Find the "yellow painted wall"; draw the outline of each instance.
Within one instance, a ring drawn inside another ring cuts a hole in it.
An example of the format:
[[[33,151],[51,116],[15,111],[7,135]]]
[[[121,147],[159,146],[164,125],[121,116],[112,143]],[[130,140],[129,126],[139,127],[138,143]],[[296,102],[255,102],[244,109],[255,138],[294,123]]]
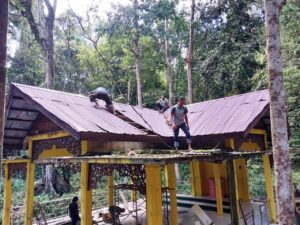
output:
[[[261,149],[259,145],[255,142],[253,142],[250,140],[246,141],[248,142],[243,142],[240,147],[239,150],[244,151],[260,151]]]
[[[56,146],[53,146],[53,148],[48,150],[44,150],[39,156],[39,159],[43,159],[55,157],[61,157],[72,156],[72,154],[66,149],[56,149]]]
[[[203,196],[209,196],[209,180],[210,178],[214,179],[214,172],[213,163],[205,162],[200,162],[200,167],[202,179],[202,184]],[[225,182],[225,193],[227,197],[229,195],[228,186],[228,179],[226,163],[221,163],[223,164],[219,164],[220,168],[220,174],[221,178],[223,178]]]

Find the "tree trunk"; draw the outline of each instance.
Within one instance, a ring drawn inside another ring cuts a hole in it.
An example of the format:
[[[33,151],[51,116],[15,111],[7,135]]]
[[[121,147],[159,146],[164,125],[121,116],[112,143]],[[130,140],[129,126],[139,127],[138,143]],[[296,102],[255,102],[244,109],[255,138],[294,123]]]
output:
[[[3,152],[4,130],[4,124],[5,106],[6,74],[7,70],[6,69],[6,64],[7,40],[8,18],[8,0],[0,0],[0,53],[0,181],[1,183],[2,171],[2,162]]]
[[[270,106],[270,110],[272,134],[273,154],[274,159],[275,175],[276,201],[278,224],[292,225],[295,221],[295,208],[293,198],[292,183],[291,168],[289,154],[288,132],[287,125],[287,117],[285,99],[285,93],[283,79],[283,72],[281,56],[280,30],[279,21],[279,13],[283,2],[278,0],[265,0],[265,19],[266,33],[268,70],[269,78]]]
[[[172,106],[173,104],[173,76],[172,65],[170,61],[170,47],[168,38],[166,35],[165,40],[165,56],[166,70],[166,74],[168,86],[169,96],[169,105]],[[165,33],[168,34],[168,21],[166,18],[165,23]]]
[[[53,47],[52,50],[47,50],[46,54],[45,55],[45,79],[46,87],[52,89],[53,87],[54,69],[54,60]]]
[[[138,1],[136,0],[134,0],[134,7],[135,11],[134,20],[135,31],[134,44],[135,65],[136,78],[137,86],[137,102],[139,107],[141,108],[143,107],[142,98],[142,88],[141,75],[140,56],[140,44],[139,27],[138,20],[139,22],[138,7]]]
[[[188,99],[190,104],[193,103],[193,93],[192,74],[192,67],[193,53],[194,35],[194,20],[195,4],[195,0],[190,0],[192,1],[191,6],[191,14],[190,21],[189,40],[189,47],[188,54],[186,60],[187,68],[187,72],[188,90]]]
[[[50,194],[57,194],[56,189],[55,191],[54,184],[55,180],[53,174],[54,176],[54,169],[53,165],[46,165],[45,178],[45,193]]]

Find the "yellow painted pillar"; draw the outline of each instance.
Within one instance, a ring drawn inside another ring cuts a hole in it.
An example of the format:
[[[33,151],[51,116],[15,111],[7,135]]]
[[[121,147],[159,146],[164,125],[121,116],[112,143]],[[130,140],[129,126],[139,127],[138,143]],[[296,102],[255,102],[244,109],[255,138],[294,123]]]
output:
[[[249,183],[248,176],[247,163],[246,159],[239,159],[240,161],[240,171],[242,179],[241,178],[242,184],[242,189],[239,189],[240,195],[240,199],[244,201],[250,201],[251,197],[250,196]]]
[[[131,201],[134,202],[137,200],[137,191],[136,190],[132,190],[131,193]],[[131,183],[132,184],[133,184],[132,180]]]
[[[4,166],[5,179],[4,184],[4,199],[2,223],[5,224],[10,224],[10,218],[11,200],[12,183],[12,179],[9,175],[9,166],[10,165],[6,164]]]
[[[35,164],[31,161],[30,160],[27,164],[26,181],[26,187],[25,206],[25,222],[24,220],[25,225],[31,225],[32,223],[33,216],[34,202],[34,189],[35,169]],[[29,140],[28,145],[28,158],[31,159],[32,159],[32,151],[33,153],[32,144],[32,140]]]
[[[217,210],[217,214],[219,215],[223,215],[223,203],[222,190],[221,183],[220,168],[219,164],[213,164],[214,172],[215,190],[216,194]]]
[[[81,162],[81,194],[80,198],[81,216],[81,225],[91,225],[92,223],[92,190],[90,190],[88,185],[89,181],[89,163],[85,162]],[[82,154],[84,154],[88,152],[88,142],[86,141],[82,141],[81,145],[82,149]]]
[[[276,223],[276,212],[275,205],[274,194],[272,184],[272,174],[271,170],[269,157],[268,155],[264,155],[263,158],[264,172],[266,185],[266,189],[269,206],[270,214],[270,218],[272,223]]]
[[[34,204],[34,187],[35,169],[35,164],[31,162],[28,162],[27,165],[26,184],[25,208],[25,225],[31,225],[32,223],[33,214]]]
[[[228,162],[227,160],[228,178],[229,182],[230,186],[229,185],[230,198],[235,199],[232,201],[231,199],[230,202],[232,211],[234,211],[235,212],[231,212],[232,222],[232,224],[237,225],[240,223],[239,218],[240,218],[239,201],[239,196],[237,175],[236,160],[229,160]],[[234,150],[235,149],[235,145],[233,137],[229,139],[225,139],[225,146]]]
[[[146,198],[147,220],[147,225],[161,225],[163,224],[162,217],[162,192],[161,171],[161,166],[158,164],[147,164],[145,165],[146,175]]]
[[[114,187],[113,180],[113,174],[110,176],[108,176],[108,206],[113,206],[114,204],[114,192],[113,187],[114,189],[113,185]]]
[[[190,169],[191,177],[192,191],[192,195],[195,196],[202,196],[201,175],[200,165],[200,161],[194,160],[190,162]]]
[[[178,215],[177,204],[176,185],[176,181],[175,164],[167,164],[165,167],[165,172],[166,184],[169,189],[170,197],[170,224],[174,225],[178,225]]]

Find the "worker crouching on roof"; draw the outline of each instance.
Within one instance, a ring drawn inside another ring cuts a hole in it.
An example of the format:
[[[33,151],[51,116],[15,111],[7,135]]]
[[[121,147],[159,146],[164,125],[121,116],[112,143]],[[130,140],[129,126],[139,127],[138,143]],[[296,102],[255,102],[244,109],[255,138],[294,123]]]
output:
[[[179,143],[179,130],[182,129],[186,136],[188,147],[188,149],[191,153],[193,150],[191,146],[192,141],[191,140],[191,136],[189,130],[189,126],[188,119],[187,115],[188,111],[187,107],[183,104],[185,104],[185,98],[181,96],[181,97],[178,98],[178,102],[176,105],[172,107],[171,114],[171,123],[173,128],[174,134],[174,146],[178,151]]]
[[[99,107],[99,105],[96,100],[99,99],[105,101],[106,105],[106,108],[111,112],[115,114],[115,111],[114,106],[110,97],[107,90],[106,89],[102,87],[98,87],[98,88],[89,93],[89,97],[91,102],[95,102],[96,106]]]
[[[169,107],[168,99],[163,96],[165,95],[162,95],[160,99],[156,102],[156,106],[158,109],[160,113],[164,113]]]

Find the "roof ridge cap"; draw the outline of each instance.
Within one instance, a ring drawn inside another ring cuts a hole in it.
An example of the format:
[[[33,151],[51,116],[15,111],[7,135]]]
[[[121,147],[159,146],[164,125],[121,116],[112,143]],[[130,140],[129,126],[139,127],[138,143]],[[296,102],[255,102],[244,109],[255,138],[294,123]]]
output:
[[[16,83],[12,83],[14,86],[18,88],[20,86],[27,88],[38,89],[42,91],[54,92],[66,95],[69,95],[79,97],[87,98],[89,97],[82,94],[79,94],[73,93],[57,90],[46,88],[40,87],[29,85],[22,84]]]
[[[229,98],[233,98],[236,97],[250,94],[258,92],[268,91],[268,89],[262,89],[264,90],[250,91],[252,92],[243,93],[235,95],[227,96],[219,98],[207,100],[205,101],[197,102],[190,104],[189,104],[185,106],[190,106],[202,103],[216,101],[224,100]]]

